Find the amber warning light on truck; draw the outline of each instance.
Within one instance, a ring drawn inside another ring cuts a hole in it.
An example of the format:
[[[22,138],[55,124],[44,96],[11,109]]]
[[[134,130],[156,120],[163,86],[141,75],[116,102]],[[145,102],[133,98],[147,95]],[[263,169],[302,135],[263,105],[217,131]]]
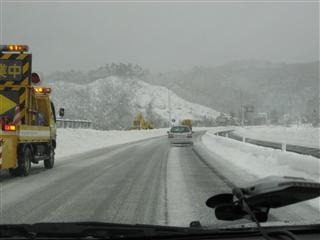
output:
[[[33,88],[33,89],[35,93],[43,94],[47,94],[51,92],[51,88],[44,88],[40,87],[37,87]]]
[[[0,52],[27,52],[28,50],[28,46],[26,45],[15,45],[11,44],[13,45],[0,45]]]

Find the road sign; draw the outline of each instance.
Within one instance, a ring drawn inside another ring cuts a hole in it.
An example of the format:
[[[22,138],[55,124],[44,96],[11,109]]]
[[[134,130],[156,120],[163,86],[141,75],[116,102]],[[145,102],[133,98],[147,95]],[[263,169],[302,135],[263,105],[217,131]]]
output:
[[[245,112],[254,112],[254,106],[252,105],[246,105],[245,108]]]
[[[0,95],[0,103],[1,101],[0,108],[0,114],[2,114],[8,111],[16,106],[17,104],[11,100],[7,98],[2,95]]]

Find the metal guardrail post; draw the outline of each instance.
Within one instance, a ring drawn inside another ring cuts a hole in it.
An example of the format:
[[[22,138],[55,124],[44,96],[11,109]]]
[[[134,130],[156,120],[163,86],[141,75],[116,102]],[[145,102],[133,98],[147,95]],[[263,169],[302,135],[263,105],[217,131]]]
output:
[[[286,143],[281,143],[281,147],[282,151],[286,151]]]

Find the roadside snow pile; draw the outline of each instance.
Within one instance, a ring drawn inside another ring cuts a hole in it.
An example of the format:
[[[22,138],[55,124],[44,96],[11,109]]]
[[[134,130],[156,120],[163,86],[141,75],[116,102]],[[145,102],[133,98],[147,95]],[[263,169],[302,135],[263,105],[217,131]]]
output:
[[[272,126],[257,126],[255,127],[236,128],[235,134],[253,139],[270,141],[275,142],[303,146],[320,148],[320,128],[307,127],[303,126],[303,127],[296,126],[292,127]]]
[[[192,130],[195,131],[207,131],[211,130],[209,131],[216,133],[216,132],[227,131],[232,130],[235,128],[229,127],[193,127]]]
[[[319,182],[320,176],[320,160],[315,157],[282,151],[277,149],[272,149],[241,142],[231,139],[214,135],[210,130],[202,137],[202,141],[209,150],[214,152],[230,163],[241,169],[243,171],[260,178],[272,175],[284,175],[311,178]]]
[[[202,137],[202,141],[207,150],[215,157],[214,160],[218,163],[231,170],[239,176],[225,176],[228,178],[241,179],[242,183],[243,184],[265,177],[274,175],[281,176],[286,176],[301,177],[314,180],[319,182],[320,178],[320,160],[315,157],[288,152],[284,152],[280,150],[267,148],[241,142],[231,139],[214,135],[214,131],[209,131]],[[319,199],[314,199],[316,200],[309,201],[312,207],[319,208]],[[212,164],[216,164],[213,161]]]
[[[60,129],[59,127],[57,134],[58,142],[57,140],[56,158],[59,158],[86,152],[92,150],[114,145],[126,143],[140,140],[154,137],[167,135],[166,134],[167,129],[140,130],[120,131],[121,130],[104,131],[89,129]]]

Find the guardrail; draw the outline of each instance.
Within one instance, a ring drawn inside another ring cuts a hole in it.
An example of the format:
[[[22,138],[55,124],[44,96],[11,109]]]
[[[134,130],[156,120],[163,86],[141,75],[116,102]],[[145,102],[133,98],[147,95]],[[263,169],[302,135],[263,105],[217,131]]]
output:
[[[238,135],[233,132],[235,130],[227,130],[225,131],[221,131],[216,133],[216,135],[221,136],[227,137],[235,140],[244,142],[261,146],[275,149],[279,149],[283,151],[294,152],[299,154],[310,155],[315,157],[320,158],[320,148],[307,147],[303,146],[288,144],[276,142],[267,141],[254,139],[250,138],[246,138]]]
[[[63,119],[57,119],[56,124],[57,127],[60,128],[91,128],[92,126],[92,121],[85,120],[81,120]]]

